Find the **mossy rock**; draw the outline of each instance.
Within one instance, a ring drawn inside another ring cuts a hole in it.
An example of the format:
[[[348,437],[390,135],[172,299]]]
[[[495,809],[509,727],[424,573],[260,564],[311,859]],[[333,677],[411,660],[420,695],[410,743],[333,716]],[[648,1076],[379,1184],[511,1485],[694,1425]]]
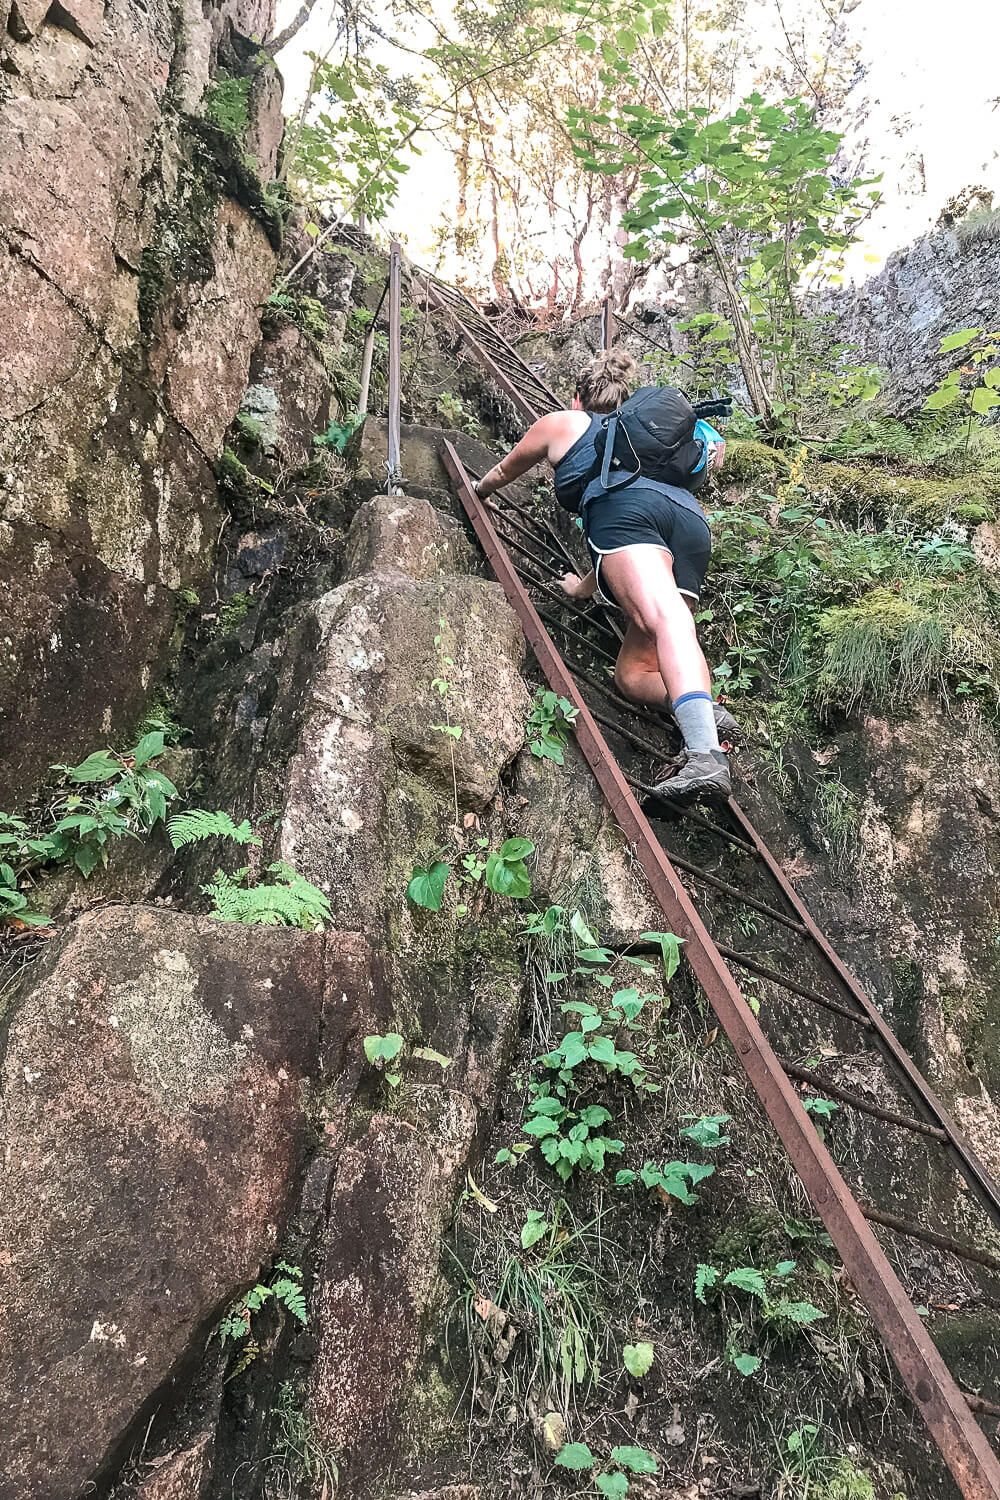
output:
[[[743,439],[727,443],[724,473],[724,480],[742,485],[771,488],[788,479],[791,466],[789,458],[777,449],[755,439]]]
[[[1000,497],[1000,474],[982,470],[957,478],[917,478],[894,474],[883,469],[829,462],[811,466],[807,473],[807,483],[812,491],[830,495],[835,512],[853,518],[861,515],[882,519],[893,513],[902,514],[922,524],[931,525],[952,517],[973,524],[996,518],[996,502]]]

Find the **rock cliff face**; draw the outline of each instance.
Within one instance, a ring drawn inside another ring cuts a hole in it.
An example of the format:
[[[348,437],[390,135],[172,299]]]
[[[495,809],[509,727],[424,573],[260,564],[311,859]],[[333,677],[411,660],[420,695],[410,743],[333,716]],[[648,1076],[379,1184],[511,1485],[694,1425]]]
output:
[[[4,329],[0,392],[0,577],[3,594],[0,664],[0,796],[23,791],[51,759],[74,755],[142,706],[172,634],[178,589],[198,589],[208,570],[221,518],[211,468],[245,388],[248,363],[258,337],[258,307],[272,284],[277,229],[253,183],[273,175],[281,122],[277,74],[247,86],[250,122],[241,147],[199,116],[221,55],[231,61],[246,37],[268,34],[273,16],[267,0],[182,8],[161,0],[71,0],[70,5],[31,2],[0,6],[0,320]]]
[[[973,217],[966,224],[935,230],[889,257],[883,269],[862,285],[830,296],[825,310],[834,312],[838,337],[859,347],[862,357],[883,366],[890,374],[884,401],[889,410],[905,415],[919,410],[927,393],[951,366],[938,353],[941,338],[959,328],[974,326],[996,329],[1000,324],[1000,217],[983,215],[981,226]]]

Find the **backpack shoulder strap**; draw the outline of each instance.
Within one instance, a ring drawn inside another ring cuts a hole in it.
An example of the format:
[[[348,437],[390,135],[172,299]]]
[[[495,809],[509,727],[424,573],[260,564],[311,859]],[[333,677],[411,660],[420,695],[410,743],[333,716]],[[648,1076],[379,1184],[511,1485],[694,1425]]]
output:
[[[608,418],[603,458],[600,474],[601,487],[607,492],[612,492],[630,483],[637,477],[636,473],[625,473],[611,477],[611,467],[614,457],[614,450],[621,413],[621,407]]]

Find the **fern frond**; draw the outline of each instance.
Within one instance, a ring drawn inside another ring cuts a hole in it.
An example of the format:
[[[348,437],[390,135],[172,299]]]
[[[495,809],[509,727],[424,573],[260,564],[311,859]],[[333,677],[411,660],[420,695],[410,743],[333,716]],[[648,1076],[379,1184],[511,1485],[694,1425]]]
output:
[[[167,829],[174,849],[214,837],[225,837],[239,845],[261,845],[261,839],[253,833],[249,820],[244,820],[237,826],[229,814],[221,810],[211,811],[194,808],[175,814],[168,820]]]
[[[213,915],[219,920],[250,925],[286,925],[312,930],[331,920],[329,902],[322,892],[282,862],[276,862],[267,872],[279,876],[278,883],[245,887],[237,883],[247,875],[247,870],[238,871],[231,877],[218,870],[212,882],[200,888],[213,902]]]
[[[273,1283],[271,1289],[276,1300],[283,1306],[302,1324],[307,1324],[307,1306],[305,1297],[300,1283],[288,1278],[281,1278]]]

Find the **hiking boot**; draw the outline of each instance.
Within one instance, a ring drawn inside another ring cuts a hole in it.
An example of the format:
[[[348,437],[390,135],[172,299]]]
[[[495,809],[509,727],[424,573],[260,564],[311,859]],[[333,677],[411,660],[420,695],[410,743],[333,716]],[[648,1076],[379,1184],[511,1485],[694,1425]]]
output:
[[[657,797],[662,801],[683,804],[703,796],[722,801],[729,799],[731,791],[731,779],[726,755],[721,750],[688,754],[678,770],[665,776],[660,772],[654,784]]]
[[[721,703],[713,702],[713,708],[715,723],[720,740],[733,741],[741,739],[741,729],[733,715]]]

